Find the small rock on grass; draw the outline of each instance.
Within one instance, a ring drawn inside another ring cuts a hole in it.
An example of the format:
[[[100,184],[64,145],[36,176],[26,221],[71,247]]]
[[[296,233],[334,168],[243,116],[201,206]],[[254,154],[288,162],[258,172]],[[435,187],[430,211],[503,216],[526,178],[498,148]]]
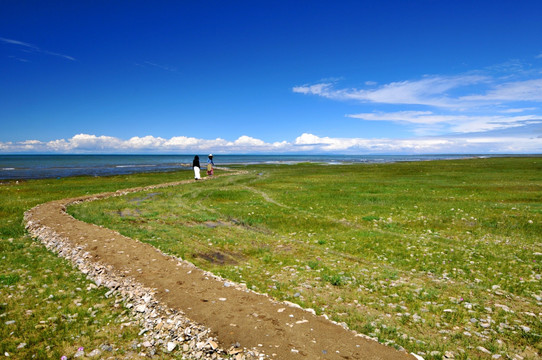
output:
[[[484,353],[491,354],[491,352],[485,348],[481,346],[478,346],[476,349]]]
[[[112,346],[107,344],[103,344],[102,346],[101,344],[101,348],[103,351],[107,351],[109,352],[113,351],[113,347]]]
[[[88,355],[88,357],[96,357],[100,356],[102,352],[98,349],[95,349],[91,351]]]
[[[174,350],[176,348],[177,344],[174,342],[168,342],[167,345],[167,351],[170,352]]]

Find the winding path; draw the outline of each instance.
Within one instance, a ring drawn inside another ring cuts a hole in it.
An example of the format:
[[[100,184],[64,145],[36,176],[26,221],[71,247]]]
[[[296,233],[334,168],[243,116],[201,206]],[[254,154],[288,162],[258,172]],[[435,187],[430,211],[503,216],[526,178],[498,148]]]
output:
[[[109,229],[77,220],[66,213],[66,207],[71,204],[157,188],[191,183],[192,181],[177,182],[49,202],[35,207],[24,214],[28,231],[61,255],[69,258],[86,271],[95,271],[95,277],[104,274],[113,281],[96,281],[117,291],[124,291],[123,284],[149,289],[156,304],[155,308],[166,309],[166,313],[184,314],[186,318],[207,328],[215,341],[207,343],[224,351],[205,358],[220,358],[226,354],[229,348],[235,359],[250,358],[250,352],[236,355],[231,350],[232,344],[248,349],[258,349],[253,358],[259,353],[273,359],[379,359],[414,360],[413,356],[385,346],[342,327],[322,317],[293,305],[275,301],[265,295],[255,293],[199,269],[192,264],[162,253],[150,245],[129,238]],[[149,299],[140,300],[141,305],[131,308],[135,312],[142,312]],[[167,322],[154,321],[152,326],[161,327]],[[184,337],[170,333],[173,340],[179,341]]]

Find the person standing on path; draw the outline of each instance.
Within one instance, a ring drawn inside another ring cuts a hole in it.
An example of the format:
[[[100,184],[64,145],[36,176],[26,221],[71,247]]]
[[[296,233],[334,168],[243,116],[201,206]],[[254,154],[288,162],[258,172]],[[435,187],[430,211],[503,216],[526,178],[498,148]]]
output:
[[[211,154],[209,154],[207,162],[207,174],[208,176],[212,176],[214,172],[214,168],[213,155]]]
[[[196,155],[193,160],[193,167],[195,178],[195,180],[199,180],[201,179],[200,174],[200,164],[199,157],[200,156]]]

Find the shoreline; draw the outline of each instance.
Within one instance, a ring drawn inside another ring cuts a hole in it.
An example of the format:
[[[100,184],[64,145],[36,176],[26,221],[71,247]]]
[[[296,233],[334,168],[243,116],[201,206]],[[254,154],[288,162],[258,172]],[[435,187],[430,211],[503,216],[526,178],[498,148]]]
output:
[[[191,163],[188,155],[171,156],[166,155],[74,155],[0,155],[0,182],[13,181],[22,181],[38,179],[56,179],[83,176],[99,177],[151,173],[164,173],[185,170],[191,170]],[[450,154],[448,155],[285,155],[281,156],[271,155],[219,155],[218,160],[219,164],[225,166],[286,165],[297,165],[303,163],[319,164],[334,166],[338,165],[379,164],[405,162],[497,158],[540,158],[542,154],[523,154],[519,155],[505,154]]]

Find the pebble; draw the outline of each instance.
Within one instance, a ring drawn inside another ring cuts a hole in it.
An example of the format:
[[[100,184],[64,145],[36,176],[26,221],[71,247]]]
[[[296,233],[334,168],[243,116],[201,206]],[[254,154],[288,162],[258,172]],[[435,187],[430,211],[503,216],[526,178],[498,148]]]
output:
[[[525,332],[530,332],[531,328],[527,326],[521,325],[520,328]]]
[[[167,351],[170,352],[174,350],[176,348],[177,344],[174,342],[168,342],[167,345]]]
[[[106,351],[109,352],[113,351],[113,347],[112,346],[107,344],[105,344],[101,345],[101,347],[102,351]]]
[[[19,349],[24,348],[27,344],[23,342],[24,343],[20,343],[17,347],[17,349]]]
[[[88,355],[88,357],[95,357],[100,356],[102,352],[98,349],[95,349],[91,351]]]
[[[481,346],[478,346],[476,349],[482,352],[489,354],[491,354],[491,352],[487,349]]]
[[[500,304],[495,304],[494,306],[498,308],[501,308],[503,311],[508,312],[513,312],[508,306]]]

